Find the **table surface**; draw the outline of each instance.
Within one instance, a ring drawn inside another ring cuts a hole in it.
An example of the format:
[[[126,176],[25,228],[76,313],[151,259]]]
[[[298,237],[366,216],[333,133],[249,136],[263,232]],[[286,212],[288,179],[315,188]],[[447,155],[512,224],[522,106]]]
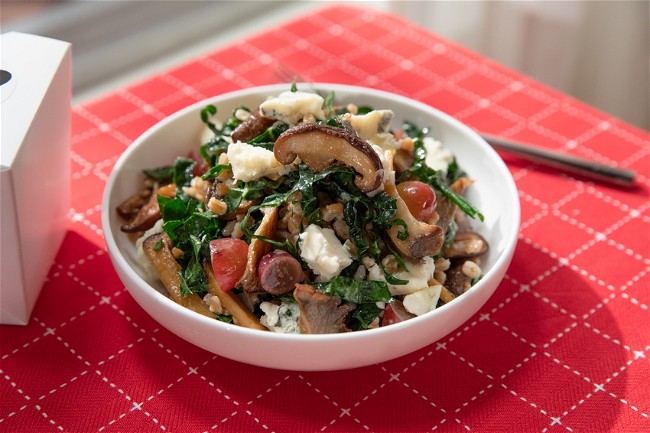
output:
[[[649,431],[649,328],[650,212],[649,193],[650,142],[649,134],[386,12],[335,5],[312,12],[120,89],[72,109],[72,198],[69,229],[27,327],[1,327],[0,358],[0,431],[522,431],[540,432]],[[175,111],[206,97],[241,88],[279,82],[278,65],[292,69],[308,80],[368,86],[397,93],[428,103],[476,129],[638,171],[638,186],[630,189],[615,188],[503,155],[519,189],[522,211],[517,250],[502,285],[478,314],[444,339],[407,356],[369,367],[335,372],[298,372],[271,370],[238,363],[198,349],[167,331],[140,309],[119,280],[106,253],[100,219],[102,190],[117,158],[144,130]]]

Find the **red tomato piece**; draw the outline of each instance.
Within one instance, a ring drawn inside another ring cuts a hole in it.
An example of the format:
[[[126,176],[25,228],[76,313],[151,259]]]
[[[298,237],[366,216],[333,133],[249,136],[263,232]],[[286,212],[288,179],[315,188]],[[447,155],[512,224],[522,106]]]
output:
[[[382,326],[387,326],[393,324],[398,323],[402,321],[398,316],[394,309],[393,308],[392,304],[387,304],[384,310],[384,313],[382,319],[382,323],[381,321]]]
[[[428,221],[434,213],[436,206],[436,195],[430,185],[420,181],[406,181],[397,185],[397,190],[401,198],[403,199],[412,215],[417,219],[421,221]]]
[[[210,241],[211,262],[215,278],[220,287],[224,291],[228,291],[233,289],[244,274],[247,262],[248,248],[248,244],[242,240],[234,238],[221,238]]]
[[[387,326],[393,324],[399,323],[410,319],[416,316],[407,311],[400,300],[394,300],[387,304],[386,304],[381,322],[381,326]]]

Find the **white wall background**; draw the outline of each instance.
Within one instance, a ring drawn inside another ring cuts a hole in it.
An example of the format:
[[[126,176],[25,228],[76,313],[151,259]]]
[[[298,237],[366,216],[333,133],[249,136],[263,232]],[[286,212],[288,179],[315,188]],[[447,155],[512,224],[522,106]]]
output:
[[[649,0],[571,1],[528,0],[524,1],[449,1],[375,0],[371,1],[345,1],[393,12],[463,45],[645,130],[650,129],[649,52]],[[182,1],[178,0],[114,0],[110,1],[64,1],[39,16],[2,26],[1,32],[14,30],[54,37],[73,42],[74,99],[77,103],[217,47],[325,4],[328,0],[297,1],[245,0]],[[2,0],[3,11],[10,6],[25,0]]]
[[[514,69],[646,130],[650,129],[649,76],[650,53],[649,42],[649,1],[614,1],[411,1],[393,0],[383,5],[387,9]]]

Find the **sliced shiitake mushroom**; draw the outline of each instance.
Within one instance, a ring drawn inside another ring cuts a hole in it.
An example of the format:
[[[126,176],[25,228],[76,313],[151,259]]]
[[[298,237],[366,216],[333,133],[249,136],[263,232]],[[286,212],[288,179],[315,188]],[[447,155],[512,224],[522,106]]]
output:
[[[272,126],[277,121],[273,118],[265,117],[257,109],[249,115],[240,125],[235,128],[230,137],[235,141],[247,142],[260,135],[268,128]]]
[[[255,233],[256,237],[252,239],[248,249],[247,263],[244,273],[236,286],[241,286],[246,293],[253,293],[262,291],[257,272],[259,263],[262,257],[269,252],[271,245],[258,237],[272,238],[274,234],[278,218],[278,207],[269,207],[260,209],[264,215],[260,224]]]
[[[149,186],[140,191],[132,196],[131,196],[118,205],[116,209],[117,213],[125,220],[132,220],[137,214],[140,209],[148,203],[151,197],[152,193],[152,188]]]
[[[159,233],[146,238],[142,245],[145,254],[152,264],[158,274],[161,281],[174,301],[183,306],[198,313],[209,317],[214,318],[208,307],[197,294],[193,293],[186,296],[181,295],[181,281],[180,276],[181,266],[175,259],[171,251],[172,243],[169,237],[163,233]]]
[[[344,332],[350,331],[345,324],[346,319],[352,308],[351,304],[342,303],[342,299],[317,290],[313,286],[306,284],[296,284],[293,296],[297,302],[300,310],[300,315],[298,321],[299,326],[302,334],[324,334]]]
[[[441,194],[437,198],[436,212],[439,217],[435,223],[442,228],[445,233],[446,233],[456,213],[458,206],[447,197]],[[473,181],[467,178],[461,177],[451,184],[449,189],[458,195],[462,195],[466,188],[473,184]]]
[[[446,271],[446,278],[445,285],[452,294],[457,297],[462,295],[470,285],[470,278],[463,272],[462,268],[464,261],[456,262]]]
[[[121,226],[121,231],[128,233],[141,232],[150,229],[160,218],[160,209],[158,203],[158,195],[162,195],[166,197],[173,197],[175,194],[175,185],[173,184],[162,186],[151,195],[147,203],[140,208],[134,218],[126,224]]]
[[[413,164],[415,160],[415,154],[413,150],[400,149],[395,152],[394,158],[394,167],[398,175],[410,168]]]
[[[316,171],[321,171],[328,167],[335,161],[345,164],[355,169],[358,174],[355,179],[355,184],[364,192],[370,192],[380,187],[384,174],[383,166],[379,157],[370,145],[359,138],[352,128],[341,128],[318,124],[304,123],[289,129],[280,135],[274,144],[274,156],[282,164],[290,164],[298,157],[312,169]]]
[[[233,291],[224,291],[220,288],[213,271],[212,267],[209,263],[205,262],[203,267],[208,280],[208,286],[211,294],[218,297],[223,307],[232,315],[233,321],[236,325],[253,329],[268,331],[268,329],[261,324],[255,315]]]
[[[401,254],[407,257],[416,259],[428,256],[435,256],[440,250],[444,241],[444,232],[438,225],[432,224],[417,220],[411,213],[403,199],[400,197],[395,185],[393,182],[386,182],[385,187],[385,192],[395,199],[397,207],[396,218],[402,220],[406,225],[406,229],[399,225],[394,225],[389,228],[387,232],[392,242]],[[408,233],[406,239],[400,239],[401,234],[405,229]]]

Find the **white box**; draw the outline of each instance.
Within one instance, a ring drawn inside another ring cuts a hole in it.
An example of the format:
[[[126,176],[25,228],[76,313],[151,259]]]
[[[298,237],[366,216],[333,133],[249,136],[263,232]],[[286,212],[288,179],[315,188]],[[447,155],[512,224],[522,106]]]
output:
[[[43,37],[15,32],[0,34],[0,139],[0,324],[27,324],[48,272],[53,263],[67,228],[67,215],[69,210],[70,164],[71,44]]]

